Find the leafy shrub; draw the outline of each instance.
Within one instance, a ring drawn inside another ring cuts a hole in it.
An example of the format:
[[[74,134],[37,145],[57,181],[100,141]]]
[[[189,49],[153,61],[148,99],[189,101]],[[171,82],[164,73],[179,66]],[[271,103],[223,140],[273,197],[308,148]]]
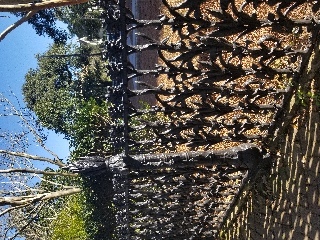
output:
[[[70,196],[63,209],[59,213],[56,219],[52,223],[52,233],[51,240],[60,240],[62,239],[67,240],[73,240],[75,239],[80,240],[84,240],[89,239],[85,229],[85,216],[89,214],[85,206],[85,195],[81,193],[76,195]]]

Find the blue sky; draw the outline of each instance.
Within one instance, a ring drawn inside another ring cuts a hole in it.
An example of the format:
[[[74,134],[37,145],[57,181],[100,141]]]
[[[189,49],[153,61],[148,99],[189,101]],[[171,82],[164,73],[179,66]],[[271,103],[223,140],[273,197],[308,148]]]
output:
[[[30,25],[24,23],[8,35],[4,40],[0,42],[0,91],[9,97],[11,91],[15,93],[21,103],[23,103],[23,98],[21,88],[24,81],[24,76],[29,69],[37,66],[35,54],[44,52],[52,41],[51,39],[37,35]],[[50,131],[46,146],[55,152],[60,158],[65,159],[69,156],[69,146],[67,141],[61,135],[57,135]],[[5,13],[0,13],[0,33],[10,25],[18,19],[16,17]],[[0,121],[0,128],[3,129],[9,127],[19,127],[13,122],[7,120],[5,121]],[[44,155],[50,157],[37,146],[34,146],[29,149],[31,154]]]
[[[4,40],[0,42],[0,93],[2,93],[12,101],[14,101],[11,92],[15,94],[21,104],[24,106],[22,92],[22,86],[24,82],[24,76],[30,68],[36,68],[37,64],[35,54],[44,52],[52,41],[51,39],[37,35],[30,25],[24,23],[8,35]],[[60,159],[66,159],[69,155],[69,145],[62,135],[58,135],[51,131],[48,131],[48,138],[45,146],[58,155]],[[19,132],[19,128],[20,126],[15,117],[0,117],[0,149],[4,149],[7,150],[4,141],[2,141],[1,136],[4,131],[14,131]],[[1,32],[18,19],[16,17],[5,13],[0,13],[0,32]],[[28,148],[28,153],[51,158],[53,157],[45,151],[39,146],[37,144],[33,144]],[[41,162],[36,162],[35,165],[38,168],[43,169],[48,165]],[[8,185],[5,184],[0,186],[1,187]],[[0,162],[0,170],[1,168],[1,160]],[[1,111],[4,108],[0,108]]]

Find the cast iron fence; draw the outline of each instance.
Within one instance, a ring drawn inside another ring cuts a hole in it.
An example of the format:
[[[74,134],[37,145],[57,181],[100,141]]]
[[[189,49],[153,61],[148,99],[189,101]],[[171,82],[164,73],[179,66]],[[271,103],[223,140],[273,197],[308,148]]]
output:
[[[104,8],[103,17],[107,38],[104,47],[105,58],[109,63],[108,73],[113,81],[106,98],[110,106],[110,128],[109,143],[113,144],[105,158],[89,157],[81,160],[72,169],[88,175],[102,171],[113,179],[113,196],[116,227],[110,236],[121,239],[180,239],[217,238],[219,229],[228,216],[228,212],[235,203],[240,190],[260,164],[268,159],[268,145],[276,133],[280,131],[290,98],[299,86],[301,76],[305,70],[318,37],[319,23],[316,15],[320,4],[316,2],[310,4],[306,1],[218,1],[204,1],[186,0],[173,7],[166,0],[162,0],[161,7],[164,13],[154,20],[137,19],[127,6],[126,0],[108,0],[98,3]],[[145,52],[157,54],[159,61],[154,63],[154,69],[139,69],[135,63],[129,62],[132,54],[141,63]],[[136,102],[142,96],[148,96],[149,102],[156,101],[156,105],[144,107]],[[308,7],[315,15],[299,18],[301,9]],[[128,44],[128,34],[137,36],[136,46]],[[157,29],[156,38],[144,29]],[[160,36],[164,32],[171,36]],[[151,79],[153,84],[145,79]]]

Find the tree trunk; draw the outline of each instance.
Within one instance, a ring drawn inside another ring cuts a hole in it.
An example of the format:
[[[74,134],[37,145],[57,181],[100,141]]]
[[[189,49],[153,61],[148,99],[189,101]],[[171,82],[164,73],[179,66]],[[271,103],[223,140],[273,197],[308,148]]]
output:
[[[16,12],[33,11],[37,11],[49,8],[65,6],[79,4],[87,2],[89,0],[52,0],[35,3],[33,3],[27,0],[11,0],[13,1],[7,0],[0,0],[0,12]],[[28,2],[30,3],[25,3]]]

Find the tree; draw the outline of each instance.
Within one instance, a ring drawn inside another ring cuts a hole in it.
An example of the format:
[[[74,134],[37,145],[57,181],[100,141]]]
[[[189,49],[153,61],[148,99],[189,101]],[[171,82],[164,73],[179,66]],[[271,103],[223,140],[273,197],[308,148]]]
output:
[[[4,39],[8,34],[23,23],[28,22],[35,30],[39,36],[46,35],[52,38],[57,43],[65,43],[69,37],[75,35],[79,38],[87,38],[88,40],[99,39],[103,38],[101,15],[101,8],[95,8],[91,3],[85,2],[84,3],[54,8],[46,8],[41,10],[37,10],[17,12],[13,12],[14,15],[22,18],[10,26],[1,33],[0,34],[0,41]],[[56,26],[57,19],[67,24],[69,32]]]
[[[14,12],[33,11],[37,11],[45,9],[64,6],[78,4],[87,2],[89,0],[53,0],[45,1],[35,2],[28,0],[17,0],[11,1],[5,0],[1,0],[0,3],[0,12]]]
[[[1,165],[0,174],[1,183],[0,200],[0,220],[2,223],[0,226],[0,236],[4,239],[10,238],[12,239],[24,232],[30,230],[30,225],[38,223],[41,216],[41,211],[55,208],[59,198],[69,196],[81,192],[81,188],[77,184],[77,174],[69,173],[61,169],[66,164],[56,154],[46,147],[45,142],[46,136],[43,130],[34,117],[26,108],[16,108],[12,101],[0,94],[1,106],[0,104],[1,121],[13,122],[16,121],[19,127],[6,129],[2,128],[0,156]],[[40,156],[28,153],[28,148],[34,144],[39,145],[49,156]]]
[[[75,72],[78,66],[75,58],[43,58],[39,55],[37,56],[38,62],[38,69],[30,69],[26,76],[26,81],[23,87],[23,91],[24,99],[29,109],[35,112],[41,123],[46,127],[60,133],[68,135],[70,134],[70,127],[72,124],[73,115],[76,109],[77,102],[72,92],[73,80],[75,77]],[[66,46],[58,44],[53,44],[46,54],[67,54],[70,50],[70,45]]]
[[[65,198],[58,197],[54,198],[46,198],[45,202],[41,201],[12,210],[7,218],[7,223],[18,231],[19,235],[30,239],[65,239],[72,236],[77,239],[101,239],[102,236],[108,236],[114,233],[114,222],[106,223],[106,219],[110,220],[112,212],[112,195],[107,193],[113,189],[107,189],[110,184],[111,179],[105,174],[84,179],[73,178],[69,173],[59,171],[53,171],[53,169],[48,168],[43,171],[38,173],[44,173],[40,181],[33,188],[38,190],[41,193],[60,193],[62,188],[65,192]],[[82,186],[81,193],[74,195],[78,190],[78,185]],[[43,158],[34,156],[34,159]],[[76,227],[77,232],[73,231]],[[71,227],[73,223],[75,228]],[[65,225],[66,221],[69,224]],[[91,236],[86,238],[87,235]]]
[[[103,156],[110,147],[108,141],[109,131],[111,123],[110,120],[107,103],[103,102],[99,105],[92,97],[87,101],[82,101],[72,126],[72,136],[70,140],[70,145],[73,149],[71,155],[73,159],[77,159],[88,155],[99,155]]]
[[[87,2],[89,0],[56,0],[44,1],[36,2],[28,0],[17,0],[13,1],[5,0],[0,0],[0,12],[17,12],[22,14],[16,14],[22,16],[22,18],[4,30],[0,35],[0,42],[11,32],[23,23],[27,21],[32,24],[35,28],[38,34],[42,35],[44,33],[48,34],[51,38],[52,36],[55,41],[65,41],[65,35],[62,31],[55,28],[52,19],[52,8],[65,6],[78,4]],[[44,18],[47,21],[43,21]]]
[[[83,194],[79,197],[74,195],[70,197],[70,199],[66,202],[65,207],[61,210],[57,216],[53,221],[51,228],[52,228],[52,232],[50,235],[50,240],[70,239],[74,239],[83,240],[90,239],[86,231],[85,226],[86,224],[84,216],[90,214],[85,210],[87,210],[84,204],[85,202],[85,195]]]
[[[56,14],[56,8],[49,8],[51,9],[46,9],[38,11],[31,17],[27,20],[28,24],[29,24],[35,29],[36,33],[40,36],[46,35],[53,39],[55,43],[65,43],[68,39],[69,35],[67,31],[56,26],[57,19]],[[21,18],[27,17],[29,13],[27,12],[18,12],[13,14],[16,16],[21,17],[23,17]]]
[[[30,69],[26,76],[26,81],[23,87],[23,91],[24,99],[29,109],[35,112],[40,121],[44,126],[57,132],[64,134],[68,137],[72,137],[72,132],[74,121],[84,101],[88,101],[91,97],[101,104],[103,102],[102,99],[106,92],[106,85],[108,85],[109,79],[104,71],[103,62],[97,57],[90,57],[91,50],[85,47],[75,47],[71,45],[53,44],[45,54],[37,56],[38,62],[38,69]]]
[[[96,39],[100,39],[102,38],[100,30],[102,29],[102,22],[100,18],[101,12],[98,10],[93,10],[91,5],[89,2],[87,3],[77,5],[67,6],[60,8],[55,8],[55,14],[57,18],[68,25],[68,29],[71,34],[75,35],[79,38],[87,37],[89,40]]]
[[[63,197],[49,199],[44,202],[42,207],[35,211],[33,206],[29,206],[17,209],[9,214],[8,219],[20,233],[20,235],[28,239],[52,239],[53,232],[62,232],[63,234],[70,224],[74,218],[78,225],[77,230],[81,231],[83,236],[85,229],[83,226],[85,219],[81,217],[77,211],[68,211],[70,207],[78,209],[80,207],[84,210],[84,202],[85,196],[82,190],[81,192]],[[60,186],[77,186],[81,185],[81,179],[77,178],[70,178],[63,176],[52,176],[44,175],[41,181],[36,184],[37,188],[43,191],[50,192],[55,192],[60,190]],[[63,219],[69,219],[69,224],[63,224],[65,223]],[[65,237],[69,235],[71,231],[69,231]],[[82,210],[80,214],[85,214]],[[35,212],[38,214],[29,214]],[[53,170],[48,168],[47,171]],[[41,207],[41,204],[37,205]],[[62,237],[61,239],[66,239]]]

